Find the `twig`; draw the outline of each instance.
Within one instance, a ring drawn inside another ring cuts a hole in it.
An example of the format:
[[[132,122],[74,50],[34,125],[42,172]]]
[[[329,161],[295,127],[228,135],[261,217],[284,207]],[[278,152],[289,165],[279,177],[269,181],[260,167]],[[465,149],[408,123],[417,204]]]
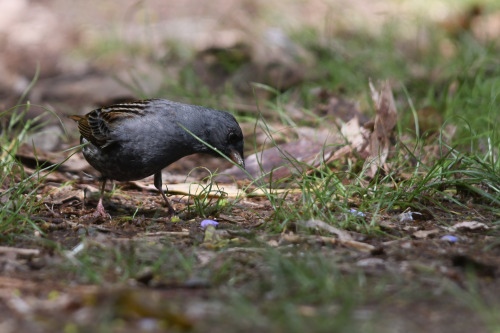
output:
[[[332,244],[339,244],[351,247],[359,250],[365,252],[373,252],[376,248],[372,245],[352,240],[348,240],[337,238],[321,236],[298,235],[294,234],[283,234],[281,237],[282,239],[291,243],[301,243],[305,241],[314,241],[318,242],[319,241]]]
[[[12,247],[0,246],[0,253],[13,253],[21,255],[29,256],[31,255],[36,256],[40,255],[40,250],[38,249],[32,249],[18,248]]]
[[[187,231],[176,232],[174,231],[170,232],[166,231],[161,231],[163,232],[149,232],[142,234],[138,234],[136,237],[144,236],[147,237],[168,236],[178,236],[187,237],[191,234]]]

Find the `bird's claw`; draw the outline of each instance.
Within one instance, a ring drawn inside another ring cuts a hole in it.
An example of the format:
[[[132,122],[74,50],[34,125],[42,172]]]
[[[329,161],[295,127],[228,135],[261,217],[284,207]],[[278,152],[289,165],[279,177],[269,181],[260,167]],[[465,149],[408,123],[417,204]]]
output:
[[[94,214],[92,215],[96,218],[102,217],[103,218],[107,220],[111,220],[111,218],[110,214],[107,213],[102,203],[102,198],[100,198]]]

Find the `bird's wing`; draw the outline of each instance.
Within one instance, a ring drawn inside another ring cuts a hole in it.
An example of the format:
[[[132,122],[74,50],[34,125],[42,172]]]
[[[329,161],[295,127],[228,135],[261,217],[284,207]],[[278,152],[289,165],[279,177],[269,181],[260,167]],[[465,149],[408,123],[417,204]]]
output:
[[[130,118],[141,117],[145,115],[151,101],[148,100],[112,105],[94,110],[84,116],[72,116],[70,117],[78,122],[79,131],[83,137],[95,145],[101,148],[107,147],[116,141],[113,136],[113,128],[123,121]]]

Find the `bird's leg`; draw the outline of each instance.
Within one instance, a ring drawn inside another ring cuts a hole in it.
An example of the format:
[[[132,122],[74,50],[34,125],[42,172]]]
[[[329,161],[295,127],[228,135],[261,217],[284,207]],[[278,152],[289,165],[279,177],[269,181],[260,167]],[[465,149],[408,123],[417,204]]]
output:
[[[104,207],[102,202],[103,200],[105,189],[105,185],[107,180],[105,177],[102,181],[99,200],[97,205],[96,210],[95,216],[98,217],[100,216],[106,219],[111,219],[111,217],[106,211]]]
[[[160,170],[159,172],[155,173],[154,176],[154,185],[158,190],[165,201],[168,208],[167,217],[171,217],[175,214],[175,210],[168,199],[164,192],[162,188],[162,175]]]

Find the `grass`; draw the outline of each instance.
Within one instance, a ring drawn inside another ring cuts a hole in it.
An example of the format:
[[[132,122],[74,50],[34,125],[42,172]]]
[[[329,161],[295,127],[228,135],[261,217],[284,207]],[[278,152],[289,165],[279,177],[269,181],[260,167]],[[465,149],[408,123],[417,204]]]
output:
[[[67,267],[71,274],[64,277],[70,282],[125,285],[146,283],[159,292],[194,281],[199,286],[185,288],[201,288],[201,297],[193,295],[186,300],[192,306],[200,306],[210,300],[207,311],[211,315],[194,331],[202,331],[214,324],[218,329],[252,331],[256,330],[301,332],[308,330],[319,332],[335,330],[342,332],[375,332],[391,329],[393,323],[384,321],[395,311],[409,311],[411,304],[432,300],[449,311],[460,313],[469,307],[484,316],[485,324],[494,330],[496,323],[493,309],[487,308],[471,281],[471,289],[461,289],[449,284],[449,280],[443,280],[438,272],[427,268],[425,282],[418,279],[409,285],[403,276],[381,270],[373,276],[356,267],[341,268],[340,262],[346,258],[338,258],[339,253],[330,248],[309,248],[301,246],[294,249],[241,248],[234,252],[216,251],[209,264],[201,265],[194,257],[202,250],[195,248],[180,250],[166,242],[153,244],[147,239],[138,239],[119,246],[86,241],[86,250],[77,255],[73,265]],[[143,300],[137,298],[133,289],[110,289],[107,296],[113,299],[119,297],[129,309],[116,314],[117,305],[112,302],[99,302],[94,305],[100,313],[111,313],[112,315],[99,318],[99,327],[110,325],[114,327],[117,319],[125,320]],[[182,303],[173,292],[170,296],[170,302],[155,302],[156,310],[150,314],[151,319],[172,309],[172,300]]]
[[[126,283],[132,279],[141,280],[150,275],[152,280],[147,282],[152,284],[175,283],[180,283],[188,278],[192,273],[194,262],[192,254],[181,252],[164,240],[157,242],[151,241],[146,237],[118,245],[110,243],[93,241],[85,238],[71,251],[65,252],[65,256],[71,259],[64,263],[63,270],[69,272],[67,278],[84,283],[100,284],[105,283]]]
[[[27,137],[31,130],[36,130],[36,123],[37,119],[31,120],[25,120],[26,111],[31,107],[28,103],[27,105],[12,108],[1,113],[0,116],[7,120],[2,125],[0,136],[0,140],[2,148],[0,156],[0,185],[2,189],[0,197],[0,234],[4,236],[22,231],[26,229],[38,229],[35,224],[30,218],[38,208],[37,200],[36,198],[38,187],[43,178],[40,174],[28,175],[23,166],[16,158],[16,154],[19,147]]]
[[[41,203],[39,196],[40,189],[48,175],[73,155],[70,155],[60,163],[48,165],[39,163],[37,155],[36,145],[32,141],[34,156],[37,164],[34,170],[28,170],[18,159],[16,155],[21,145],[26,142],[30,134],[34,133],[45,125],[41,120],[46,114],[53,114],[50,110],[46,109],[45,113],[31,119],[25,116],[31,107],[30,103],[15,106],[0,113],[1,126],[0,135],[0,177],[0,237],[5,240],[12,241],[14,235],[33,231],[42,232],[33,218],[40,209]]]
[[[216,183],[214,179],[218,174],[217,172],[213,173],[208,169],[205,168],[209,175],[202,180],[205,184],[200,184],[202,190],[196,195],[192,195],[188,196],[192,199],[192,204],[187,206],[187,213],[189,214],[206,218],[210,216],[218,216],[220,212],[226,210],[230,211],[232,206],[227,199],[227,193]]]
[[[314,176],[302,175],[290,183],[302,190],[302,201],[298,204],[306,213],[288,206],[283,207],[283,214],[275,214],[282,228],[290,220],[301,218],[320,218],[334,223],[339,220],[328,207],[334,204],[340,211],[345,211],[353,204],[339,198],[356,198],[361,208],[370,211],[377,207],[376,211],[410,207],[420,208],[430,201],[434,206],[443,200],[465,206],[465,202],[456,199],[457,192],[466,192],[482,199],[493,211],[498,212],[499,195],[498,160],[499,134],[497,125],[500,119],[498,111],[498,96],[500,85],[496,55],[498,46],[479,43],[466,32],[453,42],[457,51],[451,59],[434,54],[443,36],[436,34],[440,39],[431,40],[429,49],[420,52],[427,62],[428,72],[440,68],[440,76],[424,83],[412,75],[410,68],[422,60],[404,52],[391,52],[399,47],[400,40],[393,33],[385,33],[381,39],[359,37],[340,40],[330,46],[320,43],[321,36],[309,31],[305,38],[307,49],[317,50],[319,68],[326,73],[324,80],[305,82],[306,88],[316,84],[335,90],[342,89],[343,93],[354,97],[366,94],[368,77],[390,77],[406,86],[404,95],[397,84],[393,85],[398,101],[398,109],[401,116],[398,124],[399,136],[412,135],[410,124],[415,117],[416,135],[409,147],[403,144],[397,147],[396,155],[391,161],[393,165],[390,174],[380,174],[366,186],[351,180],[347,186],[339,185],[351,179],[362,178],[364,170],[356,170],[356,165],[347,165],[342,172],[333,172],[327,168],[315,170]],[[437,122],[442,117],[447,120],[439,130],[438,135],[419,131],[418,122],[429,121]],[[424,161],[423,147],[437,146],[440,154]],[[455,126],[457,131],[452,140],[445,139],[447,129],[445,125]],[[437,109],[434,114],[419,116],[421,109],[429,105]],[[412,177],[402,178],[403,173],[410,174]],[[348,56],[338,51],[349,50]],[[390,31],[398,31],[393,26],[389,26]],[[406,102],[397,96],[407,96]],[[295,121],[286,121],[289,125]]]

